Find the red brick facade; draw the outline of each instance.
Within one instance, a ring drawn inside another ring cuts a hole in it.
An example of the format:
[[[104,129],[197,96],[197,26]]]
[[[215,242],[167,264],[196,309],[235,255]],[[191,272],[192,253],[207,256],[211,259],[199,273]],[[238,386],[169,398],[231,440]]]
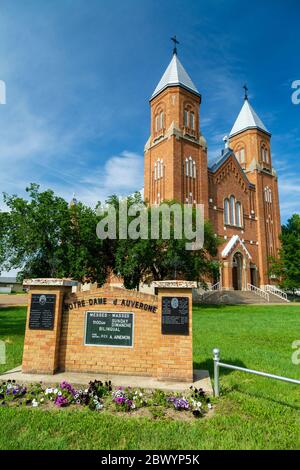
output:
[[[225,149],[223,157],[212,167],[208,167],[206,142],[200,131],[201,127],[200,111],[201,95],[178,85],[169,85],[150,100],[151,114],[151,134],[145,147],[144,170],[144,194],[146,202],[151,205],[159,204],[165,200],[175,200],[182,203],[203,204],[205,217],[212,222],[215,232],[224,242],[220,247],[218,258],[221,262],[220,278],[222,287],[226,289],[246,289],[248,283],[258,286],[263,286],[272,282],[268,275],[269,257],[275,255],[279,248],[280,218],[277,177],[272,165],[270,142],[270,133],[258,128],[246,128],[229,138],[229,147]],[[236,241],[230,249],[228,245],[234,235]]]

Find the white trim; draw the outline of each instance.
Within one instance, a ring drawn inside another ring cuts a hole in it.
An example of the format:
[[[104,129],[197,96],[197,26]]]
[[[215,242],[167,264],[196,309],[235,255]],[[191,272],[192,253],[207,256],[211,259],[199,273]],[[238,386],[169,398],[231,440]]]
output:
[[[237,243],[239,243],[242,247],[244,251],[247,255],[249,259],[252,259],[251,255],[247,249],[243,242],[240,238],[239,235],[233,235],[223,250],[221,254],[223,258],[226,258],[230,253]]]

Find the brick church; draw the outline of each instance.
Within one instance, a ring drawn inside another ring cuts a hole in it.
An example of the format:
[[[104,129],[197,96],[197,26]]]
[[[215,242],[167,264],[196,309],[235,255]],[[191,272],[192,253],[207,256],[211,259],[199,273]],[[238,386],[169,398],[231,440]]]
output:
[[[151,116],[151,134],[145,146],[144,169],[144,199],[150,204],[159,204],[165,200],[175,200],[185,203],[204,205],[205,218],[212,222],[216,236],[224,241],[219,247],[218,258],[221,262],[220,277],[220,285],[224,289],[246,290],[248,284],[262,288],[272,282],[268,274],[268,258],[276,254],[279,248],[280,218],[277,175],[272,165],[270,142],[271,135],[249,102],[246,87],[244,102],[229,135],[225,140],[225,147],[219,159],[212,164],[208,164],[207,143],[201,132],[201,122],[200,115],[201,95],[178,58],[176,48],[171,61],[150,98]]]

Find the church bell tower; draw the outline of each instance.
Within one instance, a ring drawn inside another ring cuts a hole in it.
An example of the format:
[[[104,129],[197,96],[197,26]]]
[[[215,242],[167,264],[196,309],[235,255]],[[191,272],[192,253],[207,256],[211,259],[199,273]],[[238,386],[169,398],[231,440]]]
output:
[[[176,45],[178,41],[174,38],[175,45],[172,59],[155,89],[150,99],[151,117],[151,123],[150,136],[145,146],[144,171],[144,194],[145,200],[149,205],[159,204],[166,200],[174,200],[186,204],[204,204],[204,212],[207,217],[208,193],[207,162],[207,147],[206,142],[200,131],[200,113],[201,95],[194,84],[178,58]]]
[[[245,96],[243,105],[239,114],[230,133],[230,146],[233,150],[248,179],[256,188],[255,194],[254,209],[250,215],[253,219],[257,221],[258,261],[260,276],[259,283],[262,288],[273,281],[269,278],[269,258],[277,256],[280,245],[279,236],[281,232],[278,187],[278,178],[272,164],[271,147],[270,141],[271,135],[251,105],[248,98],[247,87],[245,87]]]

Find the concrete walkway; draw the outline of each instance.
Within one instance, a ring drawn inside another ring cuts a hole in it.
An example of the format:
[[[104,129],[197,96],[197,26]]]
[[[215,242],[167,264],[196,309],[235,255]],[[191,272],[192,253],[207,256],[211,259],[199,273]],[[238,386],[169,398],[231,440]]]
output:
[[[104,381],[108,380],[112,381],[113,386],[125,386],[138,387],[146,389],[160,389],[168,391],[178,391],[182,392],[188,390],[191,385],[197,388],[202,388],[206,393],[211,395],[213,393],[212,386],[208,370],[194,370],[194,383],[182,382],[160,381],[152,377],[121,375],[85,373],[65,372],[59,372],[54,375],[36,374],[23,374],[21,370],[21,366],[6,372],[0,376],[0,381],[5,381],[9,379],[14,380],[18,383],[22,384],[25,383],[42,382],[45,384],[57,384],[65,380],[74,385],[87,385],[90,381],[95,379]]]
[[[0,297],[0,308],[2,308],[12,306],[27,306],[28,298],[27,294],[1,294]]]

